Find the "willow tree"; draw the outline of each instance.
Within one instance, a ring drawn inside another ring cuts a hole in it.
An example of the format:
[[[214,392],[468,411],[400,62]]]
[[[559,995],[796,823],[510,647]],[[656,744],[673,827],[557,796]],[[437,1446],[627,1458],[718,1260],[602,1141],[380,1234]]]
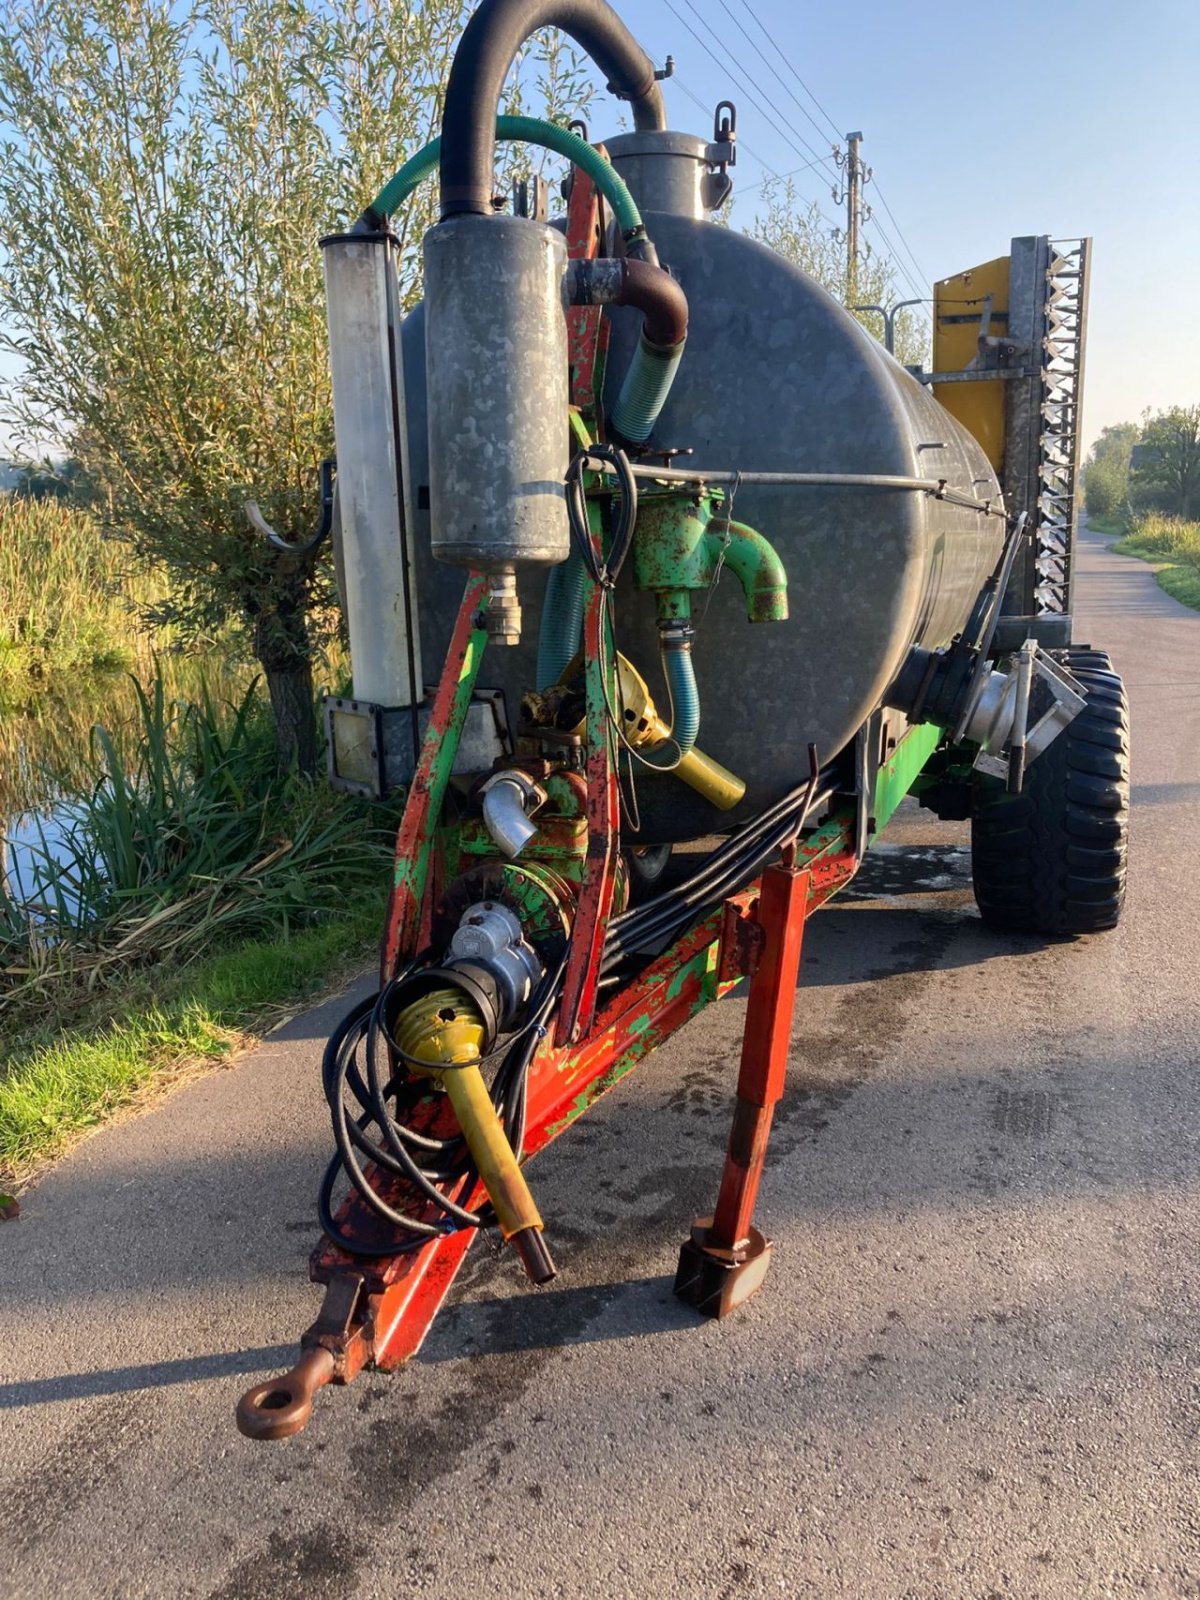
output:
[[[239,624],[267,679],[284,762],[310,772],[316,764],[312,656],[332,600],[327,557],[279,554],[250,528],[243,506],[252,498],[285,540],[301,541],[317,517],[317,468],[333,443],[319,237],[356,217],[394,169],[436,133],[441,96],[468,7],[464,0],[12,0],[0,38],[0,348],[17,355],[21,373],[0,411],[11,432],[37,450],[73,456],[95,486],[106,528],[171,574],[171,598],[156,616],[198,639]],[[574,54],[555,36],[538,40],[513,72],[506,110],[525,97],[539,114],[564,121],[585,107],[591,91]],[[434,217],[429,189],[399,218],[406,300],[415,297],[421,233]]]

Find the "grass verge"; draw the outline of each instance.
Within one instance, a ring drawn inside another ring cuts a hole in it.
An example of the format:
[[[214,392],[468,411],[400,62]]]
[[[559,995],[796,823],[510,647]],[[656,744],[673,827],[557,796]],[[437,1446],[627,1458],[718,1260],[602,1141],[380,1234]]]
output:
[[[114,1017],[108,997],[98,997],[95,1017],[80,1016],[69,1030],[42,1033],[32,1030],[7,1040],[0,1064],[0,1187],[18,1189],[95,1127],[123,1109],[143,1104],[194,1071],[227,1059],[257,1039],[299,1005],[331,993],[373,959],[384,914],[385,891],[361,896],[353,909],[286,936],[251,942],[199,960],[180,972],[142,974],[137,989],[122,992],[120,1014]]]
[[[1128,530],[1128,524],[1124,519],[1117,515],[1105,516],[1099,516],[1087,513],[1087,523],[1089,528],[1111,537],[1122,537]]]
[[[1151,513],[1135,518],[1128,534],[1112,546],[1117,553],[1133,556],[1154,564],[1156,581],[1168,595],[1193,609],[1200,610],[1200,524]]]
[[[1160,586],[1168,595],[1193,609],[1200,611],[1200,570],[1186,566],[1160,567],[1156,573],[1156,579]]]

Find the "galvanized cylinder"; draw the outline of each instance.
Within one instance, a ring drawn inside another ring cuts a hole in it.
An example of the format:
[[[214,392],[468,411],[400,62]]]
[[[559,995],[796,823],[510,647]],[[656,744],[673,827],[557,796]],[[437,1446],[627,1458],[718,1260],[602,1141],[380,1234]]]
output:
[[[462,215],[440,222],[425,235],[426,363],[432,551],[439,560],[488,571],[555,564],[568,557],[569,535],[563,482],[568,455],[568,363],[562,280],[566,264],[566,244],[559,231],[523,218]]]
[[[673,131],[637,131],[604,141],[613,166],[628,186],[642,212],[662,212],[702,220],[724,194],[725,186],[712,183],[706,141],[696,135]]]

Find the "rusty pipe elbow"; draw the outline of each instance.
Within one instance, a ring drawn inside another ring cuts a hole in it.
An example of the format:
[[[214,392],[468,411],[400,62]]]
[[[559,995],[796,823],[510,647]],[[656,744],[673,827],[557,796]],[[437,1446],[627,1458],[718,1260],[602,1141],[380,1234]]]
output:
[[[643,335],[657,349],[671,349],[686,340],[689,313],[686,295],[677,281],[663,267],[628,257],[571,261],[568,269],[566,288],[568,302],[577,305],[628,305],[644,312]]]

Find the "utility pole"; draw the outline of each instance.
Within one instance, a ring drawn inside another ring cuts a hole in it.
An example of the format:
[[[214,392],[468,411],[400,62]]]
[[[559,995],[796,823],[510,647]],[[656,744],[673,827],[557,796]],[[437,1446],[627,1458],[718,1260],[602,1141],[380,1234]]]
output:
[[[847,215],[847,253],[846,298],[848,304],[856,303],[858,295],[859,232],[861,207],[861,163],[860,156],[861,132],[847,133],[847,172],[846,193]]]
[[[862,204],[862,192],[872,175],[872,170],[861,161],[860,148],[863,136],[860,130],[846,134],[847,147],[845,152],[835,151],[838,166],[844,168],[844,180],[840,188],[835,184],[832,193],[836,204],[846,204],[846,249],[845,304],[852,306],[858,301],[858,275],[860,256],[860,226],[871,216],[871,208]]]

